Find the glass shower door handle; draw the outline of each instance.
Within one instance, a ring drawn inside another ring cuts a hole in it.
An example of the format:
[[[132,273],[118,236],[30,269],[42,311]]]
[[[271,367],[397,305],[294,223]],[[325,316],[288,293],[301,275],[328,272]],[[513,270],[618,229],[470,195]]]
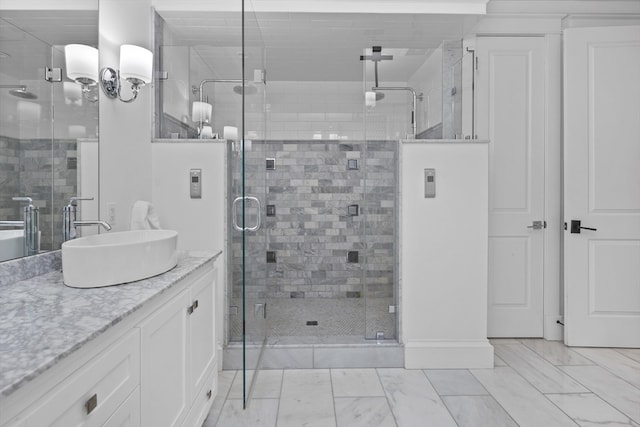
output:
[[[260,228],[261,222],[261,204],[258,198],[251,196],[247,196],[243,197],[237,197],[233,200],[232,207],[233,227],[238,231],[256,231]],[[241,227],[237,222],[237,209],[239,202],[243,201],[248,202],[256,202],[257,206],[256,224],[252,227]]]

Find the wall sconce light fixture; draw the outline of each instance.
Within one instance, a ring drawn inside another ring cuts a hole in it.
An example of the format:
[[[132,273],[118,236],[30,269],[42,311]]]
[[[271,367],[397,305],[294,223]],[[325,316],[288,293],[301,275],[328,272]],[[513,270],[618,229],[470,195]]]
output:
[[[89,99],[89,93],[98,80],[98,49],[90,46],[78,44],[69,44],[64,47],[67,77],[71,80],[80,85],[82,93],[85,97],[91,101],[97,101],[97,99]],[[69,91],[72,89],[65,87],[65,91]]]
[[[147,49],[138,46],[125,44],[120,46],[120,56],[119,71],[109,67],[103,68],[100,73],[100,80],[103,91],[111,99],[117,98],[124,102],[129,103],[136,99],[140,89],[140,87],[152,81],[153,53]],[[133,96],[129,99],[123,99],[120,94],[121,84],[121,78],[132,84],[132,88]]]

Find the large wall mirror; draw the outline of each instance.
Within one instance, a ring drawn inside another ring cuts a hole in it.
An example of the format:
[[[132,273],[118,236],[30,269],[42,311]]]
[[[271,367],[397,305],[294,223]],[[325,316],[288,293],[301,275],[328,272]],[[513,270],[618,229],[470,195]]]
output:
[[[64,47],[69,44],[98,45],[98,0],[89,0],[81,3],[82,10],[74,9],[55,10],[55,4],[27,10],[9,9],[8,4],[0,5],[0,262],[38,253],[59,249],[62,242],[62,209],[72,196],[93,196],[95,200],[82,202],[78,209],[82,216],[97,216],[98,196],[98,88],[94,87],[84,94],[79,85],[68,79],[65,69]],[[14,197],[29,197],[39,213],[38,235],[39,247],[24,245],[24,209],[28,202]]]

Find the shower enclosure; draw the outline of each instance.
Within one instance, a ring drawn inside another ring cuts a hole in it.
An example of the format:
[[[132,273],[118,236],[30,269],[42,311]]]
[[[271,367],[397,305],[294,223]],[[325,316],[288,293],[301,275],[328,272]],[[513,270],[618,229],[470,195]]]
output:
[[[397,187],[397,141],[279,140],[252,140],[250,145],[245,142],[243,151],[229,150],[229,194],[244,180],[245,194],[256,199],[246,199],[244,220],[247,231],[240,233],[230,230],[230,284],[229,338],[232,342],[242,339],[243,321],[249,331],[265,329],[268,345],[354,343],[397,339],[397,329],[395,312]],[[239,201],[229,200],[233,228],[241,221]],[[244,282],[246,310],[244,319],[239,315]],[[244,154],[244,171],[232,168]],[[241,256],[244,245],[244,264]]]
[[[379,64],[379,80],[372,61],[359,61],[357,57],[371,58],[373,48],[358,47],[341,53],[340,67],[327,60],[305,68],[301,66],[319,56],[313,49],[301,48],[295,57],[271,37],[266,47],[260,27],[276,29],[291,16],[258,15],[250,10],[251,2],[244,2],[243,11],[211,11],[187,18],[179,12],[163,12],[156,22],[159,69],[166,75],[156,89],[156,135],[179,144],[183,138],[226,146],[226,229],[225,238],[226,278],[224,306],[224,369],[241,369],[243,394],[246,404],[260,368],[404,366],[397,302],[399,298],[398,237],[399,139],[424,134],[436,139],[460,133],[458,123],[465,123],[460,107],[466,88],[459,83],[462,41],[427,49],[385,49],[380,53],[394,58]],[[207,114],[193,115],[193,103],[206,108]],[[373,92],[373,103],[368,103],[365,92]],[[236,127],[238,132],[223,132],[228,127]]]

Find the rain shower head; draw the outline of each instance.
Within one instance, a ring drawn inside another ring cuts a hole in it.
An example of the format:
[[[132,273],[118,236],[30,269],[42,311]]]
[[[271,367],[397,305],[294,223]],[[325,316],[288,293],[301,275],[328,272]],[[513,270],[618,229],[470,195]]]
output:
[[[379,86],[378,73],[378,62],[388,60],[393,60],[393,55],[382,55],[382,46],[372,46],[372,55],[361,55],[359,60],[371,60],[374,64],[374,81],[375,85],[372,89],[375,93],[375,100],[378,101],[384,99],[384,93],[375,90]]]
[[[10,90],[9,93],[14,96],[24,99],[31,99],[29,100],[37,99],[37,95],[36,95],[31,92],[26,91],[26,87],[25,89],[18,89]]]
[[[31,92],[27,92],[27,87],[24,85],[0,85],[0,88],[5,89],[11,89],[8,94],[24,99],[37,99],[37,95]]]

